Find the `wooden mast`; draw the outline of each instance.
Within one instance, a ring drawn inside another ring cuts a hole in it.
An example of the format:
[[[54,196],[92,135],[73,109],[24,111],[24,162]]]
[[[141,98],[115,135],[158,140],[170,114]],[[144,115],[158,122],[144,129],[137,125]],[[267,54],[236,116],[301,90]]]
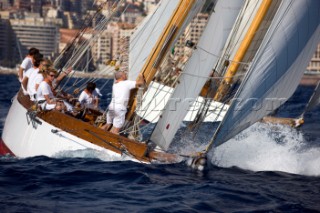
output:
[[[236,53],[231,65],[229,66],[228,70],[227,70],[223,80],[220,85],[214,98],[215,101],[220,101],[226,94],[233,80],[233,78],[237,72],[241,61],[244,57],[251,43],[254,38],[255,34],[266,16],[272,3],[272,0],[263,0],[263,1],[260,6],[256,16],[250,26],[241,44]],[[219,130],[221,126],[219,126],[215,134],[210,142],[207,147],[204,153],[208,152],[212,146],[215,140],[216,134]]]
[[[238,70],[240,63],[243,59],[249,47],[253,40],[255,35],[266,15],[267,14],[272,2],[272,0],[263,0],[263,1],[260,6],[256,16],[250,26],[241,44],[229,66],[229,67],[224,76],[224,78],[220,85],[214,98],[215,101],[221,101],[221,100],[226,94],[233,80],[233,78],[236,74]]]
[[[179,31],[182,26],[192,7],[195,4],[196,0],[180,0],[178,6],[168,22],[156,44],[148,58],[141,72],[144,78],[146,86],[150,84],[155,75],[157,70],[162,62],[172,43],[177,36]],[[131,104],[127,114],[127,120],[131,119],[134,113],[136,107],[137,101],[135,97]]]

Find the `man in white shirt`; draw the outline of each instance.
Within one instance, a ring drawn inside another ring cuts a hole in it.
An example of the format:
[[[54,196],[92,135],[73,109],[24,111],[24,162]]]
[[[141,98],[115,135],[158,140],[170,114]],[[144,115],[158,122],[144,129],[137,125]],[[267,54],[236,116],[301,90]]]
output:
[[[127,110],[127,106],[130,96],[130,90],[143,85],[144,83],[143,76],[140,74],[137,79],[137,81],[133,81],[127,80],[127,75],[123,72],[120,71],[115,74],[115,82],[112,89],[113,94],[112,95],[112,99],[110,104],[108,108],[108,111],[106,119],[107,121],[105,125],[101,127],[102,129],[107,130],[113,125],[111,131],[111,132],[115,134],[119,134],[120,131],[123,126],[125,121],[125,117]]]
[[[39,53],[39,50],[36,48],[30,48],[28,52],[28,54],[24,59],[21,64],[18,72],[19,80],[21,83],[22,81],[26,71],[31,68],[33,67],[33,57],[34,55]]]
[[[33,64],[34,66],[26,71],[25,75],[22,81],[22,86],[24,90],[26,89],[28,94],[30,95],[30,99],[33,101],[37,100],[36,99],[36,97],[35,97],[40,83],[44,80],[43,75],[44,74],[40,73],[40,69],[42,69],[42,67],[45,61],[43,59],[43,55],[39,53],[38,53],[33,56]]]

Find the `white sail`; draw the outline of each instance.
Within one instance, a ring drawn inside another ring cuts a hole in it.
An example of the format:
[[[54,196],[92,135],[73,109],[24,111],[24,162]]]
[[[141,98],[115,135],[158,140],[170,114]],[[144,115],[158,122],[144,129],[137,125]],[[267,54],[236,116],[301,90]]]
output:
[[[162,34],[163,30],[170,19],[175,10],[179,4],[180,0],[162,0],[158,5],[158,6],[154,13],[150,14],[147,18],[145,18],[141,25],[139,25],[135,32],[131,37],[130,41],[129,60],[129,68],[128,79],[135,80],[142,69],[147,59],[159,38]],[[198,0],[193,6],[191,10],[188,14],[186,19],[178,34],[182,33],[186,26],[192,19],[200,10],[204,4],[205,0]]]
[[[140,107],[136,111],[137,115],[138,115],[145,120],[149,122],[154,123],[158,122],[159,118],[162,113],[174,90],[174,88],[167,86],[161,84],[156,82],[152,82],[149,87],[147,92],[143,95],[143,100]],[[209,108],[209,112],[203,122],[211,122],[222,121],[223,117],[227,111],[228,105],[218,102],[212,101]],[[198,97],[196,102],[193,103],[183,121],[193,121],[197,113],[200,109],[201,104],[206,100],[202,97]]]
[[[280,6],[267,33],[255,59],[249,69],[248,73],[231,104],[229,109],[218,129],[213,139],[213,146],[218,146],[225,142],[263,117],[279,107],[282,104],[291,96],[297,87],[305,69],[313,54],[320,39],[320,1],[316,0],[286,0],[281,2]]]
[[[217,62],[229,34],[243,4],[243,0],[225,0],[221,1],[218,1],[214,12],[211,16],[197,46],[187,64],[179,81],[180,82],[169,101],[150,139],[165,150],[167,150],[178,128],[188,112],[189,108],[197,98],[200,92],[211,72],[213,67]]]
[[[238,27],[234,27],[226,43],[223,55],[224,57],[220,58],[220,60],[216,70],[222,75],[224,74],[222,71],[225,64],[226,59],[232,60],[243,41],[249,28],[257,13],[263,0],[258,0],[254,1],[250,0],[246,0],[237,20],[236,24],[234,24]],[[256,43],[256,38],[254,38],[252,43]],[[248,50],[248,52],[253,52],[250,50]]]

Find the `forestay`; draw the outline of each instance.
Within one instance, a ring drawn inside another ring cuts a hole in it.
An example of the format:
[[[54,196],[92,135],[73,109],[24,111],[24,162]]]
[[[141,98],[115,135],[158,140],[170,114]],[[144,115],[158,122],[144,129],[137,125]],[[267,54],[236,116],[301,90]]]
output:
[[[155,46],[158,40],[162,34],[163,30],[175,11],[179,4],[180,0],[163,0],[158,4],[154,13],[149,14],[139,26],[131,37],[130,41],[129,60],[129,67],[128,80],[136,80],[137,76],[141,71],[148,57]],[[200,10],[204,4],[205,0],[198,0],[193,6],[184,23],[179,33],[181,34],[182,30],[184,30],[186,26],[192,19]]]
[[[306,107],[305,112],[309,111],[313,109],[318,105],[320,104],[320,81],[319,81],[315,89],[313,94],[310,99]]]
[[[320,1],[316,0],[288,0],[282,1],[270,27],[258,52],[250,68],[246,77],[238,91],[227,113],[213,138],[213,146],[220,145],[265,116],[276,109],[288,99],[293,93],[297,87],[305,69],[313,54],[320,38]]]
[[[188,112],[189,107],[191,106],[198,96],[200,92],[211,72],[213,67],[217,62],[229,34],[243,4],[243,0],[222,0],[217,2],[214,14],[213,12],[195,50],[194,51],[185,68],[182,75],[179,80],[180,82],[166,106],[166,108],[161,117],[150,139],[165,150],[167,150],[175,134],[184,118]]]

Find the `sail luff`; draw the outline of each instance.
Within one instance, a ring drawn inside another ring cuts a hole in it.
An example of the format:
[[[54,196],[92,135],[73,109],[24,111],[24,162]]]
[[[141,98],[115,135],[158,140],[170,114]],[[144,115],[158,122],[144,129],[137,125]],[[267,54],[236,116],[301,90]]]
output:
[[[179,4],[166,26],[163,32],[151,53],[148,58],[141,72],[144,78],[146,86],[150,84],[156,72],[164,57],[166,52],[169,50],[170,46],[178,34],[180,29],[184,23],[184,22],[193,6],[197,2],[194,0],[180,0]],[[136,108],[137,101],[135,98],[127,114],[127,120],[130,120]]]
[[[219,146],[240,132],[253,124],[280,106],[293,94],[299,83],[305,69],[311,58],[320,39],[320,1],[312,0],[289,0],[282,1],[266,36],[253,62],[249,68],[247,75],[234,98],[226,115],[220,125],[207,151],[213,146]]]
[[[311,110],[320,103],[320,81],[319,81],[307,105],[301,117],[303,117],[305,113],[306,112]]]
[[[195,2],[195,0],[181,0],[169,23],[167,25],[162,35],[156,45],[155,49],[145,64],[144,67],[141,72],[143,75],[145,79],[147,85],[149,85],[154,76],[157,69],[164,55],[168,50],[169,45],[173,40],[177,34],[178,30],[182,25],[188,13],[191,9],[193,5]]]
[[[142,69],[145,63],[153,48],[155,47],[156,43],[162,35],[164,29],[170,19],[172,15],[175,11],[180,1],[181,0],[174,0],[166,1],[168,0],[163,0],[158,3],[157,7],[154,12],[149,14],[137,28],[133,34],[130,38],[129,63],[128,79],[135,80]]]
[[[181,123],[188,112],[191,104],[195,101],[208,78],[202,76],[206,76],[209,77],[213,67],[217,62],[222,51],[225,43],[230,33],[241,8],[243,5],[244,0],[224,0],[217,2],[214,13],[210,17],[207,25],[199,41],[180,78],[179,83],[167,104],[164,111],[161,116],[151,137],[151,140],[161,147],[162,149],[167,150],[175,134],[179,128]]]
[[[240,64],[244,57],[257,31],[265,17],[271,5],[272,1],[273,0],[263,0],[256,15],[247,32],[240,46],[226,72],[223,80],[218,88],[217,92],[214,98],[214,100],[219,101],[224,97],[229,87],[232,82],[233,78],[236,74],[240,65]]]

